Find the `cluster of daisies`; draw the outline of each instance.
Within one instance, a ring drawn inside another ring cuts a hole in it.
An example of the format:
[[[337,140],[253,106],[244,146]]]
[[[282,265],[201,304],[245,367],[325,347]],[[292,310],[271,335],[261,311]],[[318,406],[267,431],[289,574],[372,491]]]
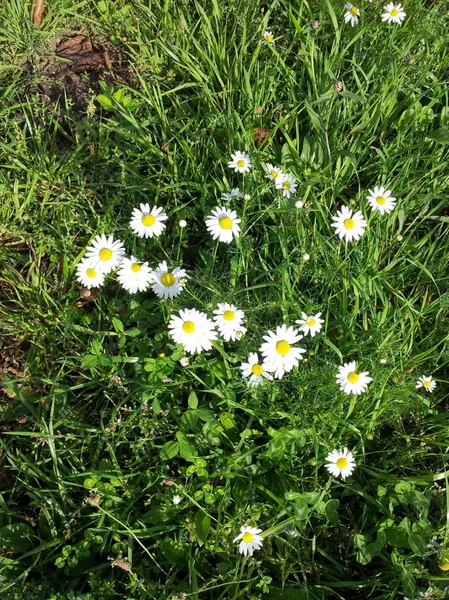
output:
[[[382,21],[390,23],[401,24],[404,20],[406,16],[401,4],[395,4],[391,2],[384,7],[381,17]],[[344,17],[345,22],[351,24],[351,26],[355,26],[359,23],[360,10],[358,7],[350,3],[346,3],[345,6],[346,11]]]

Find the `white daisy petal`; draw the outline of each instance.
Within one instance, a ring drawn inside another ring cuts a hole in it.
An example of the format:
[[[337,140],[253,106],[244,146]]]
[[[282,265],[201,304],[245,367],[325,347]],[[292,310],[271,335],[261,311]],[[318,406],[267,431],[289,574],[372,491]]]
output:
[[[231,161],[228,162],[228,167],[232,169],[236,172],[243,173],[251,171],[252,164],[249,155],[245,152],[237,151],[233,154],[231,154]]]
[[[95,269],[107,274],[116,269],[121,263],[125,253],[124,245],[118,240],[114,240],[113,236],[106,237],[104,234],[98,236],[92,241],[92,245],[87,247],[86,252],[86,258],[92,259]]]
[[[416,388],[423,388],[429,393],[433,392],[436,386],[436,382],[433,380],[432,376],[423,376],[418,379],[416,386]]]
[[[246,332],[246,328],[242,324],[245,317],[243,312],[233,305],[226,303],[218,304],[218,309],[213,311],[214,313],[214,321],[219,332],[225,341],[236,341],[237,339],[241,339]],[[241,335],[237,335],[239,331]]]
[[[381,215],[390,213],[394,208],[396,203],[396,199],[391,196],[391,191],[381,187],[376,186],[373,190],[369,190],[369,194],[367,197],[373,211],[379,211]]]
[[[390,23],[401,24],[406,17],[406,13],[403,11],[402,4],[395,4],[391,2],[384,7],[384,12],[381,17],[382,21]]]
[[[299,330],[305,335],[310,334],[311,338],[312,337],[321,330],[324,320],[320,319],[321,312],[309,317],[306,313],[302,312],[301,315],[301,319],[294,321],[300,325]]]
[[[261,550],[263,542],[263,537],[259,535],[263,530],[247,526],[243,526],[241,529],[241,534],[233,540],[234,543],[239,540],[243,540],[239,544],[239,552],[245,556],[248,554],[252,557],[254,550]]]
[[[355,360],[349,363],[346,363],[342,366],[340,366],[336,379],[337,383],[340,384],[340,389],[347,394],[353,394],[358,395],[365,391],[372,379],[367,372],[358,373],[356,370],[356,365]]]
[[[230,243],[233,239],[233,237],[238,237],[240,232],[240,228],[239,224],[241,220],[237,216],[236,212],[225,207],[216,207],[206,219],[206,225],[209,232],[212,235],[213,239],[217,239],[221,242]]]
[[[360,12],[359,8],[349,3],[345,3],[345,7],[347,11],[344,16],[344,19],[346,23],[350,23],[352,27],[353,26],[357,25],[359,20],[358,17],[360,16]]]
[[[242,363],[240,367],[243,377],[248,379],[248,385],[252,387],[263,385],[265,379],[272,380],[273,378],[271,374],[266,370],[265,366],[259,359],[257,353],[250,353],[248,359],[248,363]]]
[[[358,240],[363,234],[367,224],[363,217],[362,213],[359,211],[355,213],[346,206],[342,206],[341,210],[337,211],[337,216],[331,217],[334,222],[330,225],[335,228],[337,233],[341,239],[343,239],[347,242],[354,240]]]
[[[328,463],[324,466],[330,473],[336,477],[340,476],[344,479],[351,475],[356,465],[354,458],[351,452],[350,453],[346,447],[344,450],[335,450],[327,456],[326,460]]]
[[[211,342],[217,339],[217,334],[214,328],[214,323],[208,318],[206,314],[194,309],[184,309],[179,311],[179,317],[175,315],[171,317],[171,319],[168,325],[169,333],[175,342],[183,345],[186,352],[191,354],[195,353],[200,353],[204,350],[209,350],[213,347]]]
[[[117,273],[117,278],[124,289],[131,293],[135,293],[138,291],[145,291],[149,285],[151,280],[151,270],[148,266],[147,262],[142,263],[132,255],[130,259],[124,258]]]
[[[291,194],[295,192],[297,188],[296,178],[290,174],[281,173],[275,180],[276,189],[283,189],[283,196],[289,198]]]
[[[169,269],[165,260],[158,265],[158,266],[152,273],[151,282],[152,280],[152,289],[159,298],[170,299],[174,298],[180,295],[185,285],[187,277],[188,277],[185,270],[178,267],[174,269]]]
[[[260,346],[260,351],[264,358],[264,368],[269,371],[274,373],[274,377],[280,379],[284,373],[290,371],[299,364],[299,360],[302,360],[302,356],[307,350],[293,345],[304,337],[293,327],[288,327],[284,324],[276,329],[276,333],[271,331],[263,338],[266,341]]]
[[[134,208],[132,213],[132,217],[130,221],[130,227],[138,236],[147,238],[158,237],[163,232],[166,227],[164,221],[169,217],[164,213],[162,212],[163,208],[153,207],[152,209],[148,203],[146,204],[140,204],[140,209]]]
[[[105,277],[105,273],[95,267],[96,263],[95,259],[89,258],[83,258],[78,264],[76,268],[76,277],[79,282],[85,287],[89,289],[103,285]]]

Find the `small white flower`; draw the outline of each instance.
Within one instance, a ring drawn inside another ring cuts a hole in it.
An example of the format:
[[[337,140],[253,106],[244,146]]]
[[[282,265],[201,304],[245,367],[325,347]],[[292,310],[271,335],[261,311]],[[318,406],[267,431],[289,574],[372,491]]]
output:
[[[355,213],[350,209],[343,205],[341,209],[337,212],[337,216],[332,217],[334,222],[330,225],[335,228],[337,233],[341,239],[345,239],[346,242],[359,239],[363,234],[367,224],[363,217],[361,210]]]
[[[188,225],[187,224],[186,220],[182,220],[184,219],[180,220],[178,224],[180,228],[184,228]]]
[[[260,351],[264,358],[264,368],[269,371],[274,373],[274,377],[280,379],[285,372],[290,372],[294,367],[298,366],[299,362],[306,350],[298,347],[294,347],[294,344],[303,338],[295,328],[284,325],[277,327],[276,332],[270,331],[263,339],[266,341],[260,346]]]
[[[186,271],[178,267],[174,269],[169,269],[165,260],[158,265],[158,266],[153,272],[151,277],[152,285],[152,289],[159,298],[171,299],[180,295],[184,287],[187,276]]]
[[[391,196],[391,191],[387,190],[383,187],[379,187],[375,186],[373,191],[370,188],[367,198],[370,204],[373,211],[378,210],[382,215],[386,213],[390,213],[394,208],[396,203],[396,199]]]
[[[263,531],[260,529],[247,526],[242,526],[240,530],[241,532],[233,541],[234,543],[240,540],[239,548],[239,552],[245,556],[249,555],[253,557],[254,550],[260,550],[262,546],[263,542],[263,538],[259,534]]]
[[[320,312],[313,316],[307,316],[307,313],[301,312],[302,320],[296,320],[295,322],[300,325],[299,330],[303,332],[305,336],[309,333],[313,338],[317,332],[319,332],[322,328],[322,324],[325,322],[320,317],[322,313]]]
[[[265,166],[269,174],[265,175],[265,178],[271,180],[275,182],[283,176],[283,173],[281,169],[270,163],[265,163]]]
[[[387,362],[387,360],[383,358],[378,361],[382,364],[386,364]]]
[[[358,18],[360,15],[360,10],[355,6],[349,3],[345,3],[345,7],[347,11],[344,16],[344,19],[346,23],[350,22],[351,26],[354,26],[358,24]]]
[[[304,261],[308,261],[310,259],[310,255],[306,253],[302,255],[304,256],[302,257]]]
[[[416,387],[417,389],[422,387],[428,392],[433,392],[436,386],[436,382],[433,380],[432,376],[421,376],[417,382]]]
[[[181,501],[181,497],[178,495],[174,495],[172,499],[173,504],[178,505]]]
[[[255,387],[263,384],[265,378],[271,380],[274,378],[264,369],[264,365],[260,362],[257,353],[250,353],[248,359],[248,363],[242,363],[240,367],[242,371],[242,376],[248,378],[248,386]]]
[[[214,321],[219,332],[225,341],[235,341],[237,339],[237,333],[241,332],[242,337],[245,332],[246,334],[246,329],[242,324],[245,317],[243,311],[233,305],[226,303],[218,304],[218,309],[213,311],[214,315]]]
[[[354,458],[351,452],[350,453],[346,447],[342,450],[333,450],[325,459],[329,462],[325,466],[330,473],[336,477],[340,476],[344,479],[351,475],[356,465]]]
[[[206,219],[206,225],[209,232],[212,235],[213,239],[217,239],[221,242],[230,243],[234,236],[239,237],[240,228],[239,224],[241,220],[237,216],[236,212],[225,207],[217,207],[212,210],[212,212]]]
[[[105,274],[101,271],[95,268],[95,262],[90,258],[83,258],[78,264],[76,268],[77,271],[76,276],[77,280],[85,287],[89,289],[95,287],[99,287],[104,284]]]
[[[113,236],[106,237],[104,234],[98,236],[92,241],[92,245],[87,247],[85,257],[92,259],[95,269],[107,274],[116,269],[121,263],[123,259],[125,251],[123,244],[118,240],[114,240]]]
[[[144,204],[140,204],[140,209],[134,208],[132,213],[132,217],[130,221],[130,227],[139,237],[152,238],[153,236],[158,237],[166,227],[164,221],[169,217],[163,212],[163,209],[159,207],[150,208],[148,203]]]
[[[267,45],[274,44],[274,37],[271,31],[265,31],[263,35],[264,41]]]
[[[117,278],[124,289],[131,293],[135,293],[138,291],[145,291],[149,285],[151,280],[152,274],[147,262],[141,263],[132,255],[130,259],[124,258],[117,273]]]
[[[395,4],[391,2],[386,6],[384,8],[384,12],[381,17],[384,22],[401,24],[404,19],[405,19],[406,15],[402,8],[402,4]]]
[[[295,192],[297,188],[296,182],[296,178],[289,174],[284,174],[276,179],[275,186],[276,184],[276,189],[283,189],[283,196],[289,198],[291,194]]]
[[[188,357],[182,357],[179,361],[179,364],[180,362],[181,366],[186,367],[189,365],[189,361],[190,362]]]
[[[251,198],[252,197],[248,194],[245,194],[243,197],[245,201],[249,201]]]
[[[217,334],[214,328],[214,323],[208,318],[206,314],[194,309],[184,309],[179,311],[179,316],[172,316],[168,325],[169,333],[175,342],[183,345],[186,352],[190,354],[199,353],[203,350],[209,350],[213,347],[211,342],[217,339]]]
[[[242,193],[239,188],[234,188],[228,193],[223,193],[221,197],[221,200],[225,202],[229,202],[232,198],[240,198],[242,197]]]
[[[336,379],[340,386],[340,390],[344,391],[347,394],[353,394],[357,395],[360,394],[366,390],[368,385],[372,380],[368,372],[356,373],[356,361],[349,362],[351,363],[346,363],[342,366],[340,366]]]
[[[232,160],[228,162],[228,167],[232,169],[236,172],[242,173],[249,172],[252,166],[251,161],[249,155],[245,152],[237,151],[231,155]]]
[[[304,205],[302,201],[301,202],[300,200],[295,202],[295,206],[297,209],[301,209],[303,206]]]

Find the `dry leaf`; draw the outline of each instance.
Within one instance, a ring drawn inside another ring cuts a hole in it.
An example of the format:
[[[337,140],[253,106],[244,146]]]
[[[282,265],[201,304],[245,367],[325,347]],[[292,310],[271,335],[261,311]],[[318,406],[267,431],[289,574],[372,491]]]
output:
[[[43,20],[45,11],[44,0],[35,0],[34,4],[33,15],[33,22],[36,27],[40,26]]]

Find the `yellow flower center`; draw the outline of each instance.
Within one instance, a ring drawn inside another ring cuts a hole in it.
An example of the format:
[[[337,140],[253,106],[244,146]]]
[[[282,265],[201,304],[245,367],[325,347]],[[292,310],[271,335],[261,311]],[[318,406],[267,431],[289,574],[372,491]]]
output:
[[[306,325],[310,327],[313,327],[315,325],[316,321],[315,319],[311,318],[310,318],[306,320]]]
[[[390,11],[390,15],[393,17],[394,17],[398,16],[399,12],[396,8],[394,8]]]
[[[277,171],[271,171],[271,175],[273,179],[275,179],[279,176],[279,172]]]
[[[87,277],[91,278],[95,278],[97,274],[94,268],[88,268],[86,272]]]
[[[262,366],[258,364],[254,364],[251,369],[251,370],[254,375],[259,376],[262,374],[263,370]]]
[[[290,350],[290,345],[287,341],[283,340],[280,341],[276,343],[276,352],[280,355],[285,356]]]
[[[336,465],[339,469],[343,469],[348,465],[348,461],[347,459],[342,457],[337,460]]]
[[[353,384],[357,383],[359,379],[359,375],[355,372],[350,372],[347,377],[348,381],[352,384]]]
[[[230,217],[224,216],[219,219],[219,225],[220,225],[222,229],[228,230],[232,228],[232,221]]]
[[[142,221],[143,225],[147,227],[151,226],[156,222],[156,218],[154,216],[150,214],[147,214],[142,217]]]
[[[376,197],[376,203],[380,205],[384,205],[386,204],[386,200],[383,196],[380,196]]]
[[[183,323],[182,328],[184,332],[188,334],[192,334],[195,330],[195,324],[191,321],[187,321]]]
[[[350,219],[345,219],[343,223],[345,228],[349,230],[353,229],[355,225],[355,223],[353,219],[349,218]]]
[[[253,534],[249,533],[250,532],[246,532],[243,534],[243,538],[242,538],[245,543],[250,543],[253,539]]]
[[[268,43],[272,42],[273,38],[273,36],[271,35],[267,35],[266,34],[265,39]]]
[[[161,276],[161,283],[166,287],[170,287],[175,283],[175,279],[174,275],[168,272]]]
[[[439,568],[444,571],[449,571],[449,560],[442,560],[439,564]]]
[[[430,387],[431,383],[430,381],[426,380],[425,381],[424,379],[423,384],[426,387]]]
[[[245,166],[246,162],[245,160],[241,159],[239,160],[238,160],[236,164],[237,164],[237,167],[241,168]]]
[[[223,314],[223,318],[228,321],[232,321],[235,317],[235,312],[230,310],[226,310]]]
[[[110,260],[112,257],[112,251],[108,248],[103,248],[100,252],[99,256],[101,260],[106,261]]]
[[[285,188],[283,189],[289,190],[291,186],[291,183],[288,181],[284,181],[282,184],[282,186]]]
[[[131,266],[131,270],[136,273],[140,272],[141,270],[141,266],[137,263],[133,263]]]
[[[349,10],[349,11],[352,16],[356,16],[358,12],[358,8],[354,6],[352,6]]]

